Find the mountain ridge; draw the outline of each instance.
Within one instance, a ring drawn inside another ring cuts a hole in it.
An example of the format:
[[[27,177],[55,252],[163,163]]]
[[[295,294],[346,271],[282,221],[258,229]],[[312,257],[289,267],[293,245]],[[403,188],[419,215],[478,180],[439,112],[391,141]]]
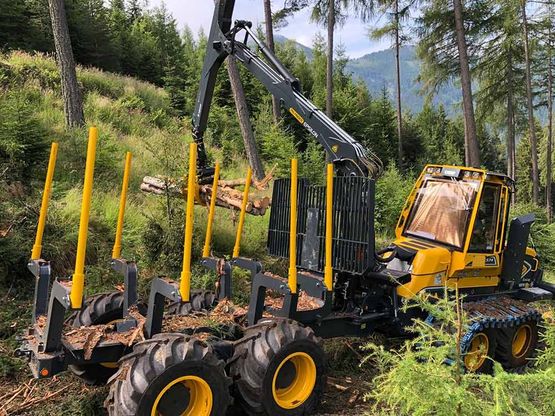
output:
[[[372,52],[357,58],[349,59],[345,70],[355,78],[363,81],[372,95],[380,95],[385,87],[391,101],[395,102],[396,90],[395,51],[391,48],[380,51]],[[400,48],[401,84],[403,111],[409,111],[413,113],[418,113],[424,105],[426,98],[422,91],[422,83],[418,81],[421,63],[416,54],[416,48],[412,45],[406,45]],[[461,93],[457,86],[453,82],[439,88],[431,101],[436,105],[443,105],[447,114],[452,115],[460,111]],[[291,41],[311,59],[313,55],[311,48],[281,35],[276,35],[275,40],[279,43]]]
[[[380,94],[383,88],[386,89],[391,99],[395,100],[396,88],[395,51],[390,49],[373,52],[358,58],[349,60],[346,66],[346,70],[355,77],[365,82],[372,95]],[[420,111],[426,99],[422,91],[422,84],[418,79],[421,63],[417,56],[415,47],[411,45],[405,45],[400,50],[401,83],[402,101],[404,109],[415,113]],[[459,111],[459,105],[461,101],[461,92],[454,83],[449,83],[438,89],[432,100],[435,105],[443,105],[447,114],[453,114]]]

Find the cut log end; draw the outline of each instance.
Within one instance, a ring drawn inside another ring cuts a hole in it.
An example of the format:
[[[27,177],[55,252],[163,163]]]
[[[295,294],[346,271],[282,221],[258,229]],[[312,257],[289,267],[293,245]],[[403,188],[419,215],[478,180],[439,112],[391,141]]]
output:
[[[141,191],[157,195],[165,195],[168,193],[173,196],[185,197],[187,190],[183,185],[183,181],[170,178],[146,176],[140,186]],[[219,180],[216,198],[216,206],[234,210],[240,210],[242,205],[243,193],[233,188],[245,184],[245,179],[239,179],[237,180]],[[251,215],[260,216],[264,215],[271,204],[271,199],[268,197],[256,198],[249,194],[249,200],[246,208],[246,212]],[[196,203],[207,206],[210,202],[212,195],[212,184],[199,185],[199,199]],[[258,189],[266,189],[272,178],[271,173],[262,181],[253,183],[254,187]]]

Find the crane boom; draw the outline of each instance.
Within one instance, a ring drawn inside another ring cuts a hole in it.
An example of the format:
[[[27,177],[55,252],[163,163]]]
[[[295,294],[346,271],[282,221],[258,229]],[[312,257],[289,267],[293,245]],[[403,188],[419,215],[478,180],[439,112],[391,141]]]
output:
[[[206,168],[206,157],[203,140],[206,129],[218,71],[227,56],[233,56],[280,101],[281,105],[322,145],[329,161],[333,163],[338,174],[343,175],[378,177],[383,165],[378,157],[365,149],[362,145],[327,116],[302,94],[299,81],[287,70],[273,53],[256,35],[252,30],[252,25],[249,21],[238,20],[231,24],[235,0],[217,0],[209,37],[195,110],[193,116],[193,136],[198,145],[200,169]],[[248,46],[249,37],[254,42],[265,59],[263,59]],[[245,35],[241,41],[236,39],[240,33]]]

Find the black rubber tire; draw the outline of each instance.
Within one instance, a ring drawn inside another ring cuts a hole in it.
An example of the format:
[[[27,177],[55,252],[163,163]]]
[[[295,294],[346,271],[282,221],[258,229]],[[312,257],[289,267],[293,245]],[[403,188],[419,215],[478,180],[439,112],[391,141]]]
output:
[[[205,290],[193,290],[191,293],[190,302],[184,303],[173,303],[168,308],[168,314],[173,315],[185,316],[195,312],[210,311],[217,303],[217,299],[215,294],[213,291]]]
[[[123,313],[124,293],[119,291],[116,292],[101,294],[93,296],[85,300],[85,306],[72,317],[71,326],[78,328],[84,326],[86,327],[94,325],[106,324],[114,320],[123,319]]]
[[[203,341],[180,334],[168,333],[159,334],[148,340],[135,345],[133,352],[120,360],[120,370],[112,379],[109,395],[104,404],[110,416],[150,416],[154,402],[162,389],[177,378],[186,375],[194,375],[201,378],[207,382],[211,389],[213,398],[213,404],[211,416],[224,416],[232,400],[230,393],[231,379],[226,375],[223,361],[219,360],[213,352],[211,347]]]
[[[326,384],[326,357],[319,340],[311,329],[303,326],[297,322],[283,319],[263,321],[253,327],[246,330],[243,338],[245,341],[238,344],[235,351],[230,370],[235,382],[235,395],[247,414],[255,415],[262,414],[273,416],[289,416],[312,415],[321,400]],[[316,384],[309,398],[301,405],[293,409],[286,409],[279,406],[275,401],[272,391],[273,377],[278,367],[284,359],[294,352],[305,352],[310,356],[316,365]]]
[[[498,329],[498,340],[496,354],[497,361],[508,371],[520,371],[531,363],[531,360],[535,355],[538,344],[539,335],[537,322],[534,320],[528,320],[515,327]],[[521,357],[516,357],[513,355],[512,348],[513,339],[518,329],[527,324],[531,329],[531,338],[526,352]]]
[[[488,357],[480,367],[473,371],[470,370],[465,367],[465,371],[470,372],[481,374],[492,374],[493,370],[494,359],[497,345],[497,331],[490,329],[483,329],[475,334],[483,334],[487,336],[489,348],[487,354]],[[463,357],[463,365],[464,363],[464,355]]]
[[[72,318],[71,326],[78,328],[84,326],[102,325],[123,318],[123,307],[124,293],[118,292],[97,295],[90,298],[85,301],[85,307],[76,313]],[[106,367],[100,364],[87,364],[85,365],[70,365],[69,370],[90,385],[100,385],[105,384],[108,380],[118,369]]]

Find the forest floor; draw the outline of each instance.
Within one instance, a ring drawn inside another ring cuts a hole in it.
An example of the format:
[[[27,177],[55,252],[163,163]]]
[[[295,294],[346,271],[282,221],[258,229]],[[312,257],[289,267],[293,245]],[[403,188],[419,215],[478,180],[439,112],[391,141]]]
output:
[[[70,372],[62,373],[50,379],[38,380],[34,379],[25,361],[14,357],[14,352],[18,345],[15,337],[22,333],[28,322],[30,304],[11,298],[0,303],[9,307],[0,306],[0,362],[0,416],[17,415],[51,416],[56,415],[68,415],[93,416],[106,414],[102,403],[108,394],[108,387],[88,386]],[[364,395],[368,390],[368,383],[375,374],[375,370],[369,365],[359,366],[366,353],[360,348],[368,341],[344,338],[324,341],[324,345],[329,363],[329,369],[326,390],[318,410],[317,416],[362,415],[368,410],[369,404],[364,401]],[[232,411],[228,415],[242,415],[241,411]],[[375,342],[382,342],[378,339],[371,339]]]
[[[40,380],[33,379],[25,360],[14,358],[13,354],[18,345],[16,336],[22,333],[28,324],[28,316],[31,310],[28,301],[24,302],[5,297],[0,300],[0,416],[17,415],[28,415],[41,416],[64,415],[96,416],[106,415],[103,403],[108,394],[108,386],[99,387],[89,386],[68,371],[50,379]],[[364,396],[370,389],[370,383],[377,374],[377,370],[370,362],[360,365],[366,355],[364,346],[370,342],[389,348],[396,348],[402,343],[402,339],[387,339],[383,336],[377,334],[366,339],[340,338],[323,341],[329,366],[327,386],[316,416],[362,415],[369,412],[372,404],[364,400]],[[241,411],[231,409],[228,416],[242,415]],[[553,274],[549,274],[548,279],[553,281]]]
[[[90,415],[106,415],[102,404],[108,393],[108,387],[104,386],[100,387],[88,386],[75,376],[69,373],[62,374],[51,379],[43,380],[36,380],[31,377],[29,369],[23,368],[18,376],[0,379],[0,416],[17,415],[63,415],[67,414]],[[368,404],[364,400],[365,385],[368,380],[368,375],[360,370],[355,370],[352,375],[336,374],[332,372],[329,376],[326,390],[318,410],[317,416],[362,415],[368,410]],[[229,413],[234,415],[243,413],[231,410]],[[1,355],[9,354],[9,351],[2,350]]]

